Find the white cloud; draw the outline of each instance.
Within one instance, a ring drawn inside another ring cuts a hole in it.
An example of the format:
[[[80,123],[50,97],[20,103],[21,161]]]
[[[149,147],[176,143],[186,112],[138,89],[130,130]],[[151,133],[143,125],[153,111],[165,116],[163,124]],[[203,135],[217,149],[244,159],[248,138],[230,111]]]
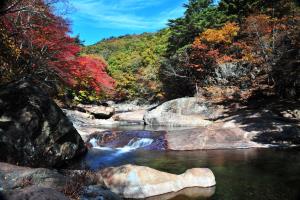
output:
[[[72,15],[73,20],[76,21],[80,20],[85,23],[93,24],[94,27],[103,28],[120,28],[146,30],[156,30],[162,28],[167,23],[168,19],[174,18],[180,16],[184,12],[184,8],[180,5],[174,8],[169,9],[162,11],[155,11],[154,9],[159,7],[160,5],[168,3],[172,4],[172,0],[70,0],[74,7],[76,11]]]

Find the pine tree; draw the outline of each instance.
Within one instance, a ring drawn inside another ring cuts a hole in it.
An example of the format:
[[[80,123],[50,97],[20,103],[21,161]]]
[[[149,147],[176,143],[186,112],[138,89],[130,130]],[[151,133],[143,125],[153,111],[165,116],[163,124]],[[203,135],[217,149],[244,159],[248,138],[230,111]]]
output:
[[[168,56],[172,55],[179,49],[183,47],[188,44],[191,44],[196,36],[197,36],[207,28],[214,28],[221,27],[224,23],[232,18],[231,16],[225,14],[225,12],[218,10],[217,6],[213,4],[213,0],[190,0],[188,4],[184,5],[186,7],[186,11],[183,17],[174,20],[170,20],[168,25],[169,25],[171,32],[170,39],[169,37]]]

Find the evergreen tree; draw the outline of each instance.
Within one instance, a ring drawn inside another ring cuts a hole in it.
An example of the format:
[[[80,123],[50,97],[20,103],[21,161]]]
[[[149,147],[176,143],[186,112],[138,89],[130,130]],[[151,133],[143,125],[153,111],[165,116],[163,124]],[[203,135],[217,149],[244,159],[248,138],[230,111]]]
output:
[[[208,28],[212,28],[221,27],[224,23],[232,18],[231,16],[226,16],[225,12],[218,10],[217,6],[213,5],[213,0],[189,0],[189,4],[183,6],[186,7],[186,11],[183,17],[173,20],[169,20],[169,25],[171,32],[169,40],[168,52],[167,52],[169,56],[173,55],[178,49],[192,43],[195,37]]]
[[[219,10],[224,12],[228,15],[232,15],[233,16],[239,21],[241,20],[245,17],[254,12],[256,12],[263,8],[263,4],[264,6],[265,4],[264,0],[221,0],[219,4]]]
[[[289,15],[293,12],[294,12],[297,7],[297,0],[221,0],[219,4],[219,10],[226,13],[228,15],[233,16],[236,20],[237,21],[241,23],[245,17],[246,17],[252,14],[267,14],[274,17],[281,17]]]

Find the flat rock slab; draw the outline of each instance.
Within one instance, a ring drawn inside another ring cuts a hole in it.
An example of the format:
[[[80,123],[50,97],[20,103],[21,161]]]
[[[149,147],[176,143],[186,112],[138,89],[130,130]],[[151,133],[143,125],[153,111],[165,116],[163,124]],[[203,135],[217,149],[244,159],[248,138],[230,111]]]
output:
[[[125,166],[106,168],[100,172],[106,187],[108,187],[111,191],[120,195],[125,198],[145,198],[168,193],[172,192],[176,192],[181,190],[185,188],[194,187],[201,187],[205,188],[214,186],[216,184],[214,175],[210,169],[204,168],[195,168],[187,170],[186,172],[180,175],[177,175],[159,171],[148,167],[141,166],[127,165],[123,165]]]
[[[102,106],[94,105],[85,105],[79,104],[78,106],[77,104],[77,109],[84,112],[92,114],[95,118],[100,119],[108,119],[115,113],[115,109],[111,107]]]
[[[145,113],[146,113],[146,110],[136,110],[138,111],[134,111],[119,113],[115,114],[112,118],[117,121],[128,121],[139,122],[144,123],[144,122],[143,118]]]
[[[167,131],[166,138],[168,149],[173,150],[192,150],[215,149],[225,149],[244,148],[263,147],[263,145],[257,143],[252,141],[253,135],[245,131],[238,127],[231,127],[227,124],[221,123],[217,123],[210,126],[184,130],[176,131]]]

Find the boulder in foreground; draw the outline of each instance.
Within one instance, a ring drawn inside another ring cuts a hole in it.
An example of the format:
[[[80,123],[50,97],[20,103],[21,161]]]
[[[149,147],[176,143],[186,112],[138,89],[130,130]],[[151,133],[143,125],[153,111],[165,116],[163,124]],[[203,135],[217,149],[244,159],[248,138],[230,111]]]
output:
[[[127,165],[123,165],[125,166],[107,168],[101,171],[101,175],[103,179],[105,186],[109,188],[113,192],[118,194],[126,198],[145,198],[168,193],[172,192],[176,192],[181,190],[185,188],[194,187],[203,187],[205,188],[214,186],[216,184],[214,175],[210,169],[204,168],[195,168],[187,170],[186,172],[180,175],[177,175],[159,171],[148,167],[141,166]]]
[[[19,81],[1,86],[0,87],[0,160],[5,162],[16,163],[20,165],[39,167],[56,167],[64,164],[69,160],[73,159],[82,154],[87,150],[82,139],[72,124],[59,107],[38,87],[31,81]]]
[[[33,186],[32,187],[28,187],[23,189],[18,190],[11,194],[4,197],[4,199],[11,200],[66,200],[70,199],[65,196],[65,195],[58,191],[50,188],[46,188]]]

